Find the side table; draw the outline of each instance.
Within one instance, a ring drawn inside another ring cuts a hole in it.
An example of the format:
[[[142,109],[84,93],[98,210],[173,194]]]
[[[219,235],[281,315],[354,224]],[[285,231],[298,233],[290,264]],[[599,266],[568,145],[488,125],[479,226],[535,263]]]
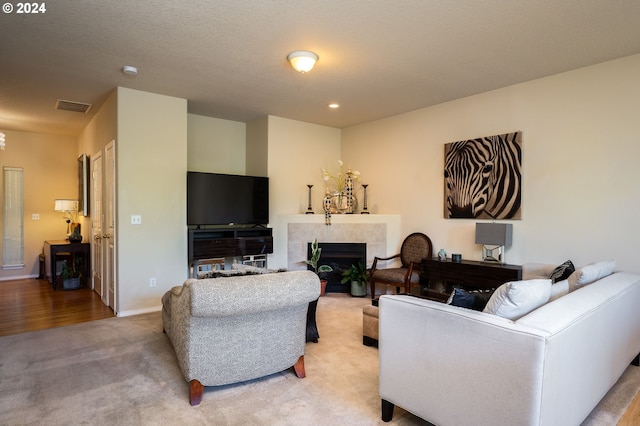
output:
[[[52,240],[44,242],[44,249],[46,266],[46,270],[50,273],[49,278],[54,290],[57,288],[57,255],[63,253],[70,253],[73,262],[74,261],[76,254],[83,254],[83,275],[85,283],[89,270],[90,248],[90,243],[72,243],[66,240]]]

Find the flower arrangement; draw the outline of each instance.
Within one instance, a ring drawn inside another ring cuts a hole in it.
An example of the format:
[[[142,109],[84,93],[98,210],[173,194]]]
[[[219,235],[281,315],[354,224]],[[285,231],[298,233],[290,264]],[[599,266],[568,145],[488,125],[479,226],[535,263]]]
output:
[[[328,183],[331,181],[332,184],[335,184],[335,188],[338,193],[342,193],[345,189],[345,182],[348,174],[350,174],[354,181],[360,181],[361,177],[359,171],[352,171],[348,166],[346,172],[344,172],[344,164],[342,160],[338,160],[339,168],[338,173],[334,175],[325,169],[321,169],[322,171],[323,180]]]

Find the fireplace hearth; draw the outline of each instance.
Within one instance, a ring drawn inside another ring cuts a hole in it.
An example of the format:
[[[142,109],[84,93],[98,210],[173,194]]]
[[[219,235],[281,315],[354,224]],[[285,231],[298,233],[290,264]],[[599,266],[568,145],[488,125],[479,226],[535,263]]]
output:
[[[333,268],[333,272],[322,274],[321,278],[328,280],[326,291],[331,292],[347,293],[350,292],[350,284],[341,284],[342,275],[343,271],[349,268],[350,266],[359,262],[366,266],[367,255],[366,251],[367,243],[320,243],[318,244],[322,251],[318,265],[328,265]],[[307,243],[307,258],[311,258],[311,243]]]

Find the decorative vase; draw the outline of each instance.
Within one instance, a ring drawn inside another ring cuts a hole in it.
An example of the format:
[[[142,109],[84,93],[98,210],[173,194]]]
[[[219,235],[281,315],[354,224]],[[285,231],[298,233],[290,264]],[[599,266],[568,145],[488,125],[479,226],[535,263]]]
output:
[[[63,290],[70,290],[79,289],[81,284],[79,276],[75,278],[71,278],[63,279]]]
[[[320,296],[324,296],[326,292],[326,288],[328,283],[328,280],[324,279],[321,279],[320,282],[321,285]]]
[[[354,182],[353,173],[349,167],[346,173],[344,194],[346,197],[346,209],[345,213],[349,214],[353,214],[355,210],[355,198],[353,194],[354,186]]]
[[[366,282],[358,281],[351,281],[351,288],[350,292],[352,296],[357,297],[362,297],[366,296],[367,293]]]
[[[328,200],[328,205],[325,201],[325,211],[328,207],[328,209],[331,214],[350,214],[354,212],[357,204],[357,199],[351,195],[350,196],[346,190],[341,192],[335,191],[330,194]]]
[[[81,225],[77,224],[72,233],[68,236],[69,241],[73,243],[77,243],[81,242],[83,237],[80,233],[80,226]]]

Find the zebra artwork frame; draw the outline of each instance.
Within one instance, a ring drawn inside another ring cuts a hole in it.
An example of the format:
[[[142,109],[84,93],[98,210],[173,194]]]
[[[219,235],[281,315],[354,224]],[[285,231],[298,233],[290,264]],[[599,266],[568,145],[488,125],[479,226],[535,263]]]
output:
[[[452,219],[462,218],[481,219],[521,219],[522,145],[522,131],[454,142],[445,144],[444,155],[444,217]]]

